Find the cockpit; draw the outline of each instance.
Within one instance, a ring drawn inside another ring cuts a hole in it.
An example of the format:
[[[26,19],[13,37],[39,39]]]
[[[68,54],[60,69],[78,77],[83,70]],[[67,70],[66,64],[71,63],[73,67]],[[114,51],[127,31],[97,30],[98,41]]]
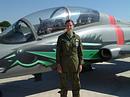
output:
[[[48,35],[52,33],[56,33],[57,32],[65,29],[65,21],[68,19],[72,19],[74,21],[75,27],[79,27],[83,25],[91,24],[92,23],[99,22],[99,12],[91,9],[76,7],[55,7],[57,8],[52,8],[44,10],[41,10],[37,12],[33,13],[22,18],[15,23],[4,31],[0,36],[0,41],[3,43],[13,44],[22,43],[30,42],[38,39],[36,38],[40,36],[43,36]]]

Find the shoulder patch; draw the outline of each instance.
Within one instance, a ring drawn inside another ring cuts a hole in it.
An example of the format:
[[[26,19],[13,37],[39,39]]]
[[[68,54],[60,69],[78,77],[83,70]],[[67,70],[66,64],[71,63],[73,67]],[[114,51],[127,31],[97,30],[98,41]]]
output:
[[[76,39],[76,47],[80,46],[79,45],[79,39]]]

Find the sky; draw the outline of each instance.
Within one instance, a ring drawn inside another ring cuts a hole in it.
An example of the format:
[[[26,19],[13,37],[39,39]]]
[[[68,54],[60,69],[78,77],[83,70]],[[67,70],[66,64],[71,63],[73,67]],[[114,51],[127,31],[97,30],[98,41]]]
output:
[[[65,6],[75,6],[89,8],[96,10],[103,13],[108,13],[106,14],[112,15],[119,19],[125,20],[126,21],[130,21],[130,0],[0,0],[0,22],[5,20],[9,21],[12,24],[16,22],[19,19],[27,15],[40,10],[54,7]]]

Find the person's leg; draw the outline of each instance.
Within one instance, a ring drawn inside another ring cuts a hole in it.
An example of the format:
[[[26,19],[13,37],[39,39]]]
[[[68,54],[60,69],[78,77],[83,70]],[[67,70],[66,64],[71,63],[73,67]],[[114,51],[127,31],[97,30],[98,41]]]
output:
[[[67,74],[66,73],[62,73],[58,75],[60,76],[60,88],[61,89],[60,93],[60,97],[67,97],[67,90],[68,92],[67,87]]]
[[[73,73],[72,76],[72,89],[73,97],[80,97],[80,86],[81,88],[80,83],[79,73]]]

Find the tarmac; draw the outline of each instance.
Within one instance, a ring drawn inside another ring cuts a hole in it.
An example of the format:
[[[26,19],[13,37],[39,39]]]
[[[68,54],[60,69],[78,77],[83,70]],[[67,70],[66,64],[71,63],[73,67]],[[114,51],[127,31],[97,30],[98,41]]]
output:
[[[129,61],[130,63],[130,58],[124,58],[126,59],[121,59],[109,62],[109,63],[104,62],[102,63],[92,64],[93,67],[95,67],[94,71],[82,73],[80,74],[81,84],[81,92],[80,90],[81,97],[130,97],[130,66]],[[3,95],[3,97],[60,97],[58,92],[59,90],[58,86],[59,84],[59,78],[57,73],[53,71],[45,73],[44,72],[42,76],[43,80],[35,83],[32,75],[28,75],[19,77],[9,78],[4,79],[0,79],[0,90],[2,91]],[[72,97],[72,93],[71,90],[69,90],[68,95],[68,97]]]

